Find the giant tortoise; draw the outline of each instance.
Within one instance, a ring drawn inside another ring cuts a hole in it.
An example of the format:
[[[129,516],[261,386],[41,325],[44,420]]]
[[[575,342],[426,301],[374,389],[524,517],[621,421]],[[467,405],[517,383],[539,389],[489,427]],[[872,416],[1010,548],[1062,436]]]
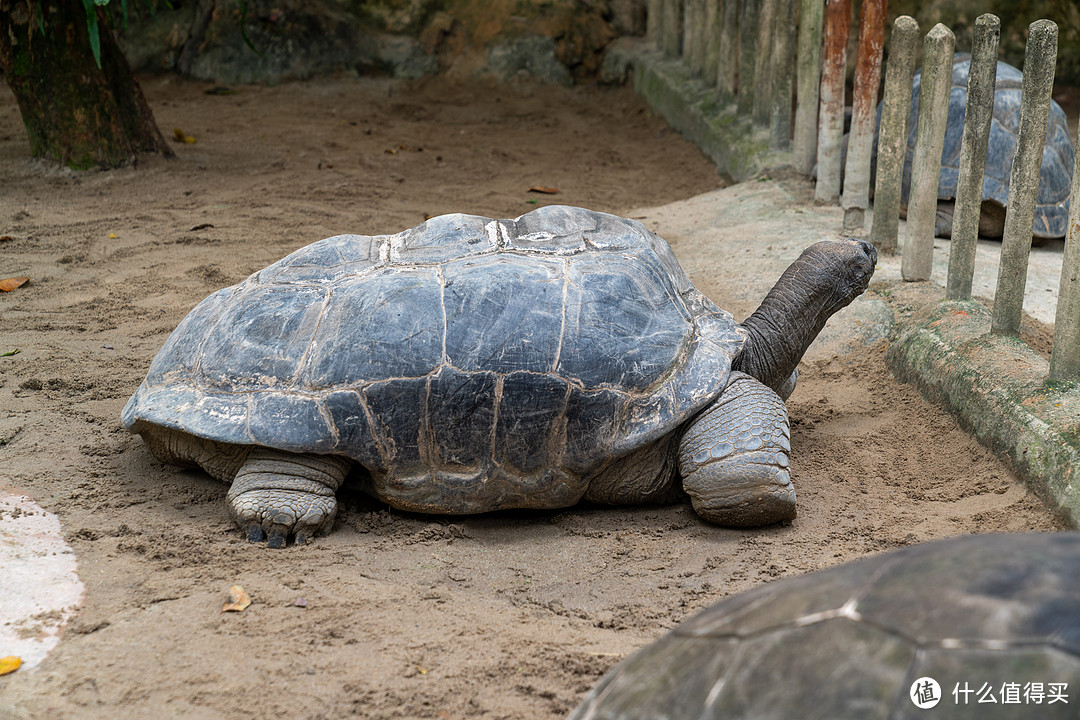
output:
[[[1080,685],[1080,533],[973,535],[908,547],[829,569],[768,584],[717,602],[616,666],[590,692],[569,720],[790,720],[899,720],[903,718],[1075,719]]]
[[[979,236],[996,239],[1002,236],[1009,195],[1012,163],[1017,147],[1022,84],[1022,71],[1000,60],[997,64],[992,119],[982,189]],[[1068,226],[1069,200],[1074,159],[1074,150],[1064,112],[1058,103],[1051,101],[1032,231],[1035,238],[1045,239],[1063,237]],[[938,203],[935,236],[951,237],[952,218],[958,184],[961,144],[965,119],[970,55],[958,54],[954,60],[938,190]],[[910,188],[913,154],[916,140],[921,76],[920,70],[914,75],[906,156],[902,184],[902,197],[906,200]]]
[[[663,240],[635,221],[572,207],[550,206],[507,221],[453,213],[391,236],[340,235],[314,243],[200,302],[168,338],[121,416],[125,427],[140,434],[159,460],[202,469],[231,486],[227,496],[233,516],[250,541],[281,547],[291,534],[299,544],[331,528],[336,510],[335,492],[351,469],[367,491],[400,510],[463,515],[510,508],[561,508],[585,499],[601,503],[660,503],[688,495],[701,518],[723,525],[752,526],[789,520],[795,516],[795,492],[788,473],[789,429],[784,400],[794,387],[798,362],[827,319],[865,290],[875,267],[876,250],[861,240],[819,242],[803,252],[753,314],[740,324],[695,289]]]

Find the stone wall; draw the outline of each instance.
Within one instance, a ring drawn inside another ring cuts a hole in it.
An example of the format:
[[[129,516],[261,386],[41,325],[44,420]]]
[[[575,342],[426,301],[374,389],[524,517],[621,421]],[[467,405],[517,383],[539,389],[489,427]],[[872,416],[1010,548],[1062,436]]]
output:
[[[502,80],[523,76],[565,85],[595,79],[605,50],[616,37],[642,35],[645,29],[645,0],[380,0],[361,2],[342,0],[253,0],[244,4],[230,0],[191,0],[151,14],[145,7],[134,9],[121,36],[133,67],[142,71],[176,71],[194,78],[225,83],[272,83],[340,72],[375,73],[414,78],[441,72],[461,76],[489,76]],[[117,7],[115,28],[124,27]]]

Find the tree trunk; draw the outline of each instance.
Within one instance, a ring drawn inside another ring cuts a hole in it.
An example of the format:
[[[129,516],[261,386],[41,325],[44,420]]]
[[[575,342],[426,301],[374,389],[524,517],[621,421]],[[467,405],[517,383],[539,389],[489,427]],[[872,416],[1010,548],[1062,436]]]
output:
[[[96,64],[91,47],[86,12],[81,0],[53,0],[46,2],[0,0],[0,65],[17,100],[30,142],[33,157],[51,157],[77,170],[97,166],[109,168],[136,163],[137,152],[155,152],[170,157],[174,154],[160,133],[136,79],[110,31],[104,9],[96,8],[100,41],[101,68]]]

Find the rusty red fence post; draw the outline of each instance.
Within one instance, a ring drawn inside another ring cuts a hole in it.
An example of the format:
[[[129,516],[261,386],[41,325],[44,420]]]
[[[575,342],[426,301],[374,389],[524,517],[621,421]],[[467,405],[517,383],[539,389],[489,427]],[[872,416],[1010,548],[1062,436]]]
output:
[[[833,204],[839,199],[844,111],[844,89],[847,43],[850,15],[850,0],[828,0],[825,11],[824,30],[824,55],[820,94],[819,129],[817,160],[818,169],[815,200]]]
[[[869,205],[870,167],[874,136],[877,99],[881,78],[886,0],[863,0],[853,91],[853,110],[844,176],[842,203],[844,210],[843,226],[845,231],[850,232],[863,229],[865,221],[865,212]]]

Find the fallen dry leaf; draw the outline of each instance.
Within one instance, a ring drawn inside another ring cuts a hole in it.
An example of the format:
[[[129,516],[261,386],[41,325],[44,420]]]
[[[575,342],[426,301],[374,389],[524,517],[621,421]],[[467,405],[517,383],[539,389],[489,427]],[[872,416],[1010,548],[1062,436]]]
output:
[[[0,676],[12,673],[20,667],[22,662],[20,658],[15,656],[0,657]]]
[[[533,192],[545,194],[556,194],[558,191],[556,187],[538,186],[533,186],[529,188],[529,192]]]
[[[0,291],[9,292],[23,285],[29,281],[29,277],[13,277],[0,280]]]
[[[176,140],[183,143],[188,144],[194,144],[197,140],[192,136],[187,135],[182,129],[178,128],[174,128],[174,135]]]
[[[229,588],[229,601],[222,607],[222,612],[240,612],[246,609],[251,603],[251,599],[241,586],[236,585]]]
[[[14,239],[12,236],[8,235],[2,235],[4,236],[0,236],[0,242],[4,242],[13,241]]]
[[[423,152],[423,147],[411,146],[403,144],[399,144],[394,147],[383,151],[387,154],[395,155],[402,151],[409,152]]]

